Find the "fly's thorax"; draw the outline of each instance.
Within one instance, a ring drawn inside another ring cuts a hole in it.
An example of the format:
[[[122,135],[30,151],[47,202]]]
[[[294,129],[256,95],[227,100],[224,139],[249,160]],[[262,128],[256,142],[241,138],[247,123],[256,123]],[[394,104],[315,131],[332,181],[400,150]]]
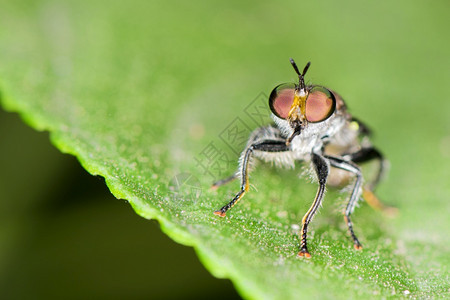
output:
[[[297,160],[304,160],[309,161],[311,153],[315,152],[319,152],[320,150],[323,146],[323,142],[320,138],[313,136],[303,137],[297,136],[299,137],[294,138],[290,146],[294,155]]]

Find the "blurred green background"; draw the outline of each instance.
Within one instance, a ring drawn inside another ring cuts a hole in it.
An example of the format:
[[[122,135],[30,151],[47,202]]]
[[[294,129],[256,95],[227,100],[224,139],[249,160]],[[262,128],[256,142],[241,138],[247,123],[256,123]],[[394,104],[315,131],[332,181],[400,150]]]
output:
[[[0,190],[1,194],[0,209],[0,299],[211,299],[211,295],[218,299],[239,298],[230,281],[216,279],[201,265],[192,248],[179,245],[162,233],[156,221],[149,221],[138,217],[126,201],[118,200],[112,196],[101,177],[94,177],[82,169],[74,157],[60,153],[49,141],[47,133],[36,132],[23,123],[17,114],[8,113],[0,108]]]
[[[150,125],[144,130],[153,134],[154,143],[172,149],[178,147],[185,151],[184,157],[174,158],[174,167],[163,174],[169,178],[184,167],[193,165],[190,160],[261,92],[268,94],[276,84],[296,79],[287,59],[292,56],[300,66],[310,59],[312,63],[307,80],[333,88],[343,96],[355,116],[364,121],[375,131],[375,143],[390,160],[392,169],[378,191],[382,198],[400,208],[401,214],[391,221],[381,220],[383,225],[404,249],[416,245],[410,263],[418,269],[445,271],[449,247],[448,226],[450,179],[450,103],[446,89],[450,78],[449,1],[308,1],[230,1],[224,2],[140,1],[120,2],[98,1],[2,1],[0,13],[0,88],[4,95],[18,102],[36,95],[36,101],[24,102],[22,108],[41,110],[45,113],[68,109],[57,97],[72,98],[81,107],[105,96],[105,89],[112,98],[129,97],[137,108],[149,98],[155,114],[138,116]],[[100,179],[87,175],[73,158],[59,154],[48,141],[47,134],[36,133],[22,125],[17,116],[1,112],[0,220],[0,290],[12,298],[58,298],[61,292],[66,297],[155,297],[159,298],[236,296],[229,281],[213,279],[201,266],[191,249],[177,245],[160,233],[157,224],[138,218],[125,202],[114,200]],[[131,106],[123,105],[123,119],[111,118],[104,127],[113,128],[120,122],[126,133],[132,124],[125,118],[133,113]],[[187,126],[197,123],[206,125],[203,135],[197,139],[185,134]],[[60,118],[68,122],[84,122],[69,113]],[[38,100],[45,95],[52,96],[47,107],[40,106]],[[110,115],[111,111],[101,111],[103,103],[98,101],[99,116]]]

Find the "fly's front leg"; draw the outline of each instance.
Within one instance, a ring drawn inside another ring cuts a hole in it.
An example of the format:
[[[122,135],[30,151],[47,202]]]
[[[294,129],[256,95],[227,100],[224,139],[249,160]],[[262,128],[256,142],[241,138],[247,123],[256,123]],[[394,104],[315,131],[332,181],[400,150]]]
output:
[[[356,179],[350,198],[346,207],[344,217],[349,231],[354,243],[354,248],[358,250],[362,249],[362,246],[355,234],[353,229],[353,225],[350,216],[352,213],[360,196],[363,178],[360,168],[355,164],[338,157],[327,156],[330,162],[331,166],[348,171],[356,175]]]
[[[319,182],[319,187],[316,194],[314,201],[312,205],[308,211],[304,216],[302,220],[301,237],[300,252],[299,250],[298,256],[310,258],[311,256],[307,248],[307,229],[309,224],[313,217],[316,213],[322,202],[325,191],[325,188],[329,172],[329,168],[327,160],[323,156],[316,154],[312,154],[312,162],[314,166]]]
[[[277,140],[266,140],[254,143],[247,147],[244,153],[240,170],[241,178],[241,183],[240,190],[233,199],[219,210],[215,211],[214,214],[223,217],[225,216],[227,211],[237,203],[244,195],[248,191],[249,187],[248,172],[249,174],[249,165],[251,157],[254,151],[271,152],[279,152],[288,151],[289,149],[285,141]]]

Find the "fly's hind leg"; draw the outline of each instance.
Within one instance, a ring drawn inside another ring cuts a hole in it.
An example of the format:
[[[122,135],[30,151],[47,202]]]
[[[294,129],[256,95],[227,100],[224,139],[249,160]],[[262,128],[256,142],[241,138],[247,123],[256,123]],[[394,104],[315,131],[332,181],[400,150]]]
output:
[[[241,166],[239,171],[241,176],[241,183],[240,190],[232,200],[227,204],[220,209],[214,212],[214,214],[223,217],[225,216],[227,211],[237,203],[244,195],[248,191],[249,187],[248,172],[249,174],[249,165],[251,157],[254,151],[269,152],[282,152],[290,150],[287,145],[286,147],[286,142],[281,140],[262,140],[264,141],[257,142],[250,145],[244,150],[243,155]],[[224,184],[234,179],[236,176],[233,176],[218,182]]]

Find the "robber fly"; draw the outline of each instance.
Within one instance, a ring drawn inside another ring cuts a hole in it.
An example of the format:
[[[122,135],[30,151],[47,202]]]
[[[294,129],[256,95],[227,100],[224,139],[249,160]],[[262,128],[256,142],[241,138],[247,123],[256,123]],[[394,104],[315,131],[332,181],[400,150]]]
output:
[[[235,174],[212,185],[214,189],[236,178],[240,178],[241,182],[240,190],[230,202],[213,213],[221,217],[242,198],[249,188],[249,173],[254,157],[267,162],[272,162],[279,166],[287,166],[294,167],[294,161],[310,162],[316,174],[319,186],[313,202],[310,208],[303,217],[302,222],[300,247],[298,255],[302,257],[311,257],[307,247],[307,234],[308,226],[321,204],[325,193],[325,188],[330,172],[330,167],[343,170],[354,176],[352,191],[344,212],[345,221],[354,243],[354,248],[360,250],[362,246],[355,234],[350,216],[362,194],[366,200],[374,206],[383,207],[372,192],[381,178],[385,165],[385,161],[380,151],[373,147],[368,138],[370,132],[367,127],[348,113],[343,99],[335,92],[323,86],[317,85],[306,85],[304,77],[310,65],[309,61],[301,74],[293,59],[289,59],[298,77],[298,83],[284,83],[275,87],[269,96],[269,104],[275,124],[259,128],[252,132],[246,147],[242,153],[239,162],[239,169]],[[363,187],[363,177],[360,167],[356,164],[377,159],[377,172],[375,177]]]

